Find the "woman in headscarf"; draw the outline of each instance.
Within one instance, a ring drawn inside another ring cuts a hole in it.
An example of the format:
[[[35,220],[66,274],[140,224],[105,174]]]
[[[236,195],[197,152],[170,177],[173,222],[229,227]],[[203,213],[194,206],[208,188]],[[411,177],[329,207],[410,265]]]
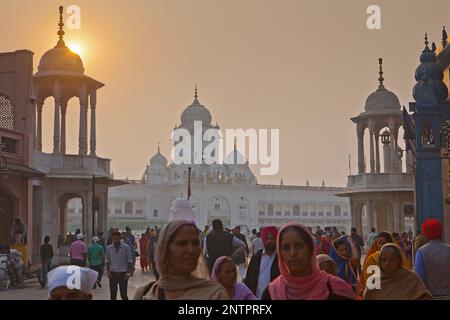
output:
[[[319,254],[324,254],[329,255],[331,248],[331,237],[328,236],[328,234],[325,234],[321,236],[321,238],[319,250]]]
[[[304,225],[292,222],[285,225],[281,228],[277,237],[277,250],[279,267],[281,275],[271,282],[263,295],[263,300],[327,300],[354,299],[354,294],[351,286],[341,279],[337,277],[320,270],[315,254],[314,241],[313,236]]]
[[[319,265],[320,270],[335,276],[338,276],[339,268],[337,264],[329,255],[324,254],[320,254],[318,255],[317,256],[317,261]]]
[[[387,243],[394,243],[394,240],[390,233],[383,231],[385,232],[380,232],[378,236],[374,242],[366,257],[363,268],[360,275],[360,279],[358,293],[359,297],[362,297],[363,293],[365,289],[367,280],[371,274],[368,273],[368,268],[373,265],[379,265],[379,255],[381,247]],[[412,269],[411,264],[407,258],[403,253],[401,254],[402,260],[402,265],[406,268],[410,270]]]
[[[139,289],[134,298],[136,300],[201,300],[228,300],[228,296],[224,288],[219,284],[213,281],[194,276],[193,273],[196,270],[201,253],[200,236],[199,230],[192,221],[180,220],[173,220],[163,227],[159,235],[157,247],[157,268],[160,275],[159,280]]]
[[[245,284],[237,282],[237,275],[236,266],[234,263],[232,258],[226,256],[222,256],[216,260],[212,270],[211,279],[221,284],[226,290],[230,299],[235,300],[258,300],[252,292]]]
[[[396,243],[386,243],[381,249],[379,255],[379,265],[381,274],[380,287],[371,289],[366,288],[364,294],[364,300],[408,300],[431,299],[431,295],[418,275],[414,272],[409,270],[402,265],[402,256],[403,254],[401,249]]]
[[[342,236],[334,241],[331,248],[330,252],[330,256],[337,264],[339,269],[338,274],[339,277],[351,285],[354,292],[356,292],[357,286],[357,275],[352,267],[351,262],[351,258],[358,255],[357,249],[353,242],[349,236]]]

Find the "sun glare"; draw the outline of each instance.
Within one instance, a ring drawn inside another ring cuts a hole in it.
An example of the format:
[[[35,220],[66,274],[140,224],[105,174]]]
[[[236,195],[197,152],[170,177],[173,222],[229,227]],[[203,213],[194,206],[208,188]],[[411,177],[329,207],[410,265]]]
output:
[[[71,51],[79,55],[80,56],[84,53],[84,49],[82,45],[79,43],[73,43],[68,46]]]

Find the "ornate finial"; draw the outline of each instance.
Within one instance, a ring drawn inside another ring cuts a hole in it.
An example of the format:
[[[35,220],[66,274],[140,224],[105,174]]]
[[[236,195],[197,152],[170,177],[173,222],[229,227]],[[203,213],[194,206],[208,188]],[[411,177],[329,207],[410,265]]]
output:
[[[160,142],[158,140],[158,153],[160,153]]]
[[[383,76],[383,68],[382,70],[383,59],[381,58],[379,58],[379,73],[380,77],[378,79],[379,83],[380,81],[380,86],[384,85],[383,84],[384,79]]]
[[[62,5],[59,8],[59,25],[58,23],[59,29],[57,33],[57,34],[59,37],[59,39],[57,43],[57,46],[65,46],[64,40],[63,39],[63,35],[64,37],[65,33],[63,29],[64,24],[63,21],[63,15],[64,9]]]
[[[325,187],[325,181],[323,179],[322,183],[322,187]]]
[[[445,27],[446,26],[443,26],[442,37],[442,44],[444,49],[447,44],[449,42],[447,41],[448,37]]]
[[[425,34],[425,42],[424,42],[426,46],[426,49],[430,50],[429,49],[428,45],[429,43],[428,39],[428,35],[426,32]]]
[[[306,186],[310,186],[309,181],[307,178],[306,185]]]
[[[436,48],[437,50],[436,45],[434,42],[433,43],[432,41],[432,46],[431,50],[434,52],[436,52]]]
[[[195,87],[195,91],[194,98],[197,99],[198,97],[198,89],[196,84]]]
[[[236,152],[236,143],[237,139],[238,138],[234,137],[234,149]]]

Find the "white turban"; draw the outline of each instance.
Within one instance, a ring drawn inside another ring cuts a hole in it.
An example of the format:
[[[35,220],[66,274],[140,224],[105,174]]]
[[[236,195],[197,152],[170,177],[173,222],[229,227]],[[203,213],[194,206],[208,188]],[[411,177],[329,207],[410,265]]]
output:
[[[78,241],[79,240],[80,240],[84,238],[83,234],[79,233],[79,235],[78,233],[76,237]]]
[[[169,221],[178,220],[183,220],[195,223],[195,219],[193,211],[191,205],[188,200],[180,198],[175,200],[172,204],[172,207],[170,208]]]
[[[61,287],[66,287],[70,289],[77,289],[84,293],[88,294],[92,292],[93,286],[97,280],[98,272],[91,269],[71,265],[69,266],[61,266],[56,268],[52,270],[48,273],[48,291],[50,296],[52,291],[56,288]]]
[[[92,239],[93,242],[96,243],[99,241],[99,237],[98,236],[94,236]]]

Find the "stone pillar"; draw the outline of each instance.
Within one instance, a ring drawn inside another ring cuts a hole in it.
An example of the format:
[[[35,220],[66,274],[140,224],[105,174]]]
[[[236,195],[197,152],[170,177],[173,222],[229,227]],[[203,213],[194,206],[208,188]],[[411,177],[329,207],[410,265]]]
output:
[[[95,91],[90,94],[91,119],[90,136],[90,155],[95,157],[96,153],[96,91]]]
[[[380,160],[379,143],[379,131],[374,133],[375,134],[375,138],[376,156],[376,172],[379,173],[380,173]]]
[[[62,154],[65,154],[66,152],[66,117],[67,105],[67,101],[66,101],[61,104],[61,150],[60,150]]]
[[[374,131],[373,126],[369,126],[370,142],[370,173],[375,173],[375,162],[374,137]]]
[[[398,172],[399,162],[399,158],[397,152],[397,142],[395,126],[394,122],[392,118],[390,118],[388,122],[389,126],[390,136],[390,141],[391,141],[390,145],[391,149],[390,162],[390,167],[391,171],[389,172]]]
[[[390,163],[390,158],[391,152],[390,145],[386,145],[388,144],[384,145],[383,146],[384,165],[384,172],[387,173],[391,172]]]
[[[37,104],[37,129],[36,146],[36,150],[41,152],[42,150],[42,110],[44,102],[43,101],[39,101]]]
[[[60,85],[58,81],[56,81],[54,86],[53,88],[53,92],[55,104],[54,113],[54,126],[53,145],[53,153],[60,153],[60,114],[61,94]]]
[[[368,219],[368,223],[369,231],[373,226],[374,228],[373,205],[372,200],[368,200],[365,205],[366,207],[366,212]]]
[[[35,151],[37,146],[37,135],[36,126],[37,128],[36,121],[37,116],[36,118],[37,105],[36,103],[32,103],[31,106],[31,111],[32,135],[32,143],[33,151]]]
[[[358,174],[364,174],[365,172],[364,152],[364,130],[358,127],[357,127],[358,147]]]
[[[79,139],[79,155],[86,155],[87,153],[87,118],[88,104],[88,100],[86,92],[86,88],[84,85],[80,91],[80,116]]]

